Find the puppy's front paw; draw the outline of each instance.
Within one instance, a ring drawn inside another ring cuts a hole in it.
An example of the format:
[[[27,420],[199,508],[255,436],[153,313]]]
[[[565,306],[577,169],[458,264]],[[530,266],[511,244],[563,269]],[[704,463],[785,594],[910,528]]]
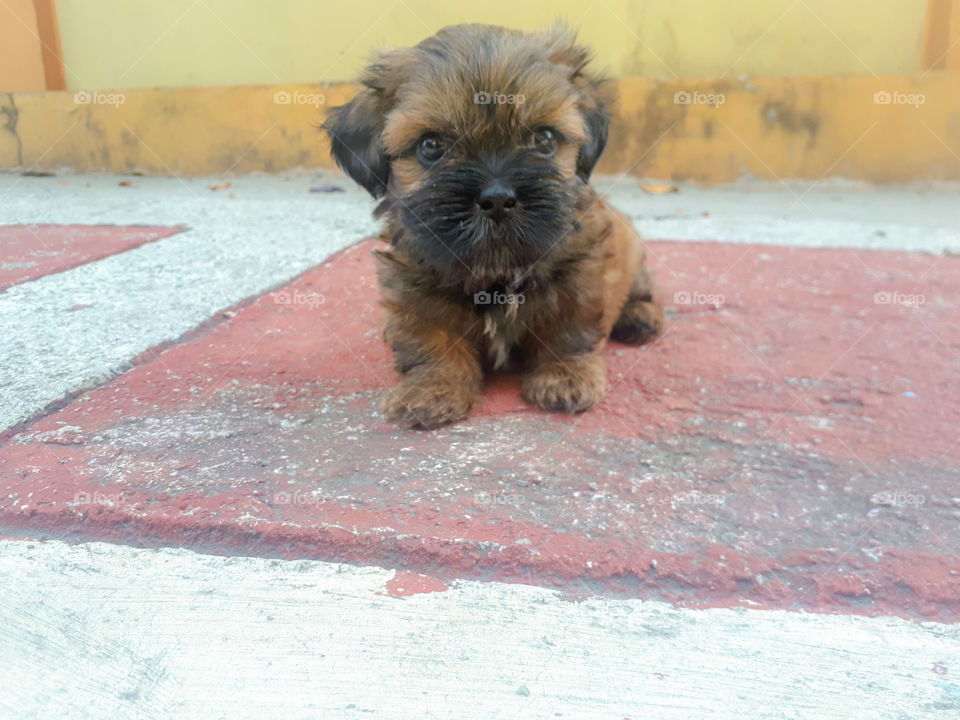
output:
[[[382,412],[387,419],[405,428],[432,429],[464,419],[468,415],[474,404],[476,392],[468,383],[433,375],[411,375],[407,376],[396,386],[388,390],[381,396],[379,404]]]
[[[593,355],[542,364],[523,380],[523,396],[525,400],[545,410],[575,413],[589,409],[601,399],[606,391],[607,381],[605,363],[601,355]]]

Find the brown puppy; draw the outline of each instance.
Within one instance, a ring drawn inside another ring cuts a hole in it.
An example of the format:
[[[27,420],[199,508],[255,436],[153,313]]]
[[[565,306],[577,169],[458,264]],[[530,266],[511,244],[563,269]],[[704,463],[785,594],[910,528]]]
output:
[[[337,163],[380,202],[375,214],[387,217],[384,237],[393,248],[378,253],[378,275],[386,317],[385,338],[393,347],[400,383],[384,394],[380,406],[387,417],[405,427],[431,428],[467,417],[480,389],[484,370],[515,366],[524,372],[523,397],[543,409],[577,412],[590,408],[603,396],[607,383],[603,352],[608,336],[629,343],[644,343],[662,330],[663,312],[645,267],[645,247],[630,223],[586,183],[606,144],[609,120],[597,81],[585,73],[588,54],[565,28],[534,35],[480,24],[447,27],[413,48],[383,52],[364,74],[362,91],[349,103],[333,110],[325,125]]]

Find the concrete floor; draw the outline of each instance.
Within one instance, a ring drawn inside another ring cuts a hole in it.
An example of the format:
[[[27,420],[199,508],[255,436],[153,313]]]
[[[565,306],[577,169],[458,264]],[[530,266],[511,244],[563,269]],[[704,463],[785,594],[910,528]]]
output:
[[[435,718],[546,718],[594,720],[602,718],[801,720],[942,720],[960,713],[960,627],[895,619],[736,609],[688,610],[660,603],[595,597],[573,603],[544,588],[464,581],[424,588],[415,575],[318,562],[212,557],[177,549],[144,550],[99,543],[80,545],[0,541],[0,717],[20,720],[56,718],[284,718],[425,720]]]
[[[36,499],[56,481],[59,464],[83,444],[61,434],[46,443],[44,473],[12,479],[26,488],[14,501],[0,492],[0,508],[12,518],[23,504],[25,523],[1,528],[0,557],[0,717],[464,717],[494,717],[939,718],[960,715],[960,640],[955,623],[773,610],[679,608],[657,602],[555,591],[524,585],[422,577],[381,567],[204,555],[177,549],[148,550],[121,545],[37,543],[22,539],[57,533],[37,518],[59,517]],[[127,371],[146,351],[172,342],[236,304],[281,285],[375,231],[371,201],[336,173],[234,178],[228,191],[207,189],[218,179],[87,177],[29,178],[0,174],[0,224],[44,223],[189,226],[187,231],[0,291],[0,430],[13,434],[5,450],[28,452],[36,438],[14,435],[22,424]],[[867,249],[922,251],[926,268],[960,251],[960,188],[954,185],[877,189],[850,182],[767,184],[750,181],[708,190],[682,185],[676,193],[648,196],[634,179],[600,178],[595,181],[649,238],[778,246],[848,248],[832,271],[869,266],[858,253]],[[935,509],[874,507],[901,533],[941,533],[930,546],[946,554],[959,500],[947,494]],[[449,442],[463,461],[482,465],[481,449],[501,452],[503,437],[476,446],[480,424],[424,439],[394,438],[430,456],[430,443]],[[944,560],[939,583],[929,585],[929,599],[947,613],[955,599],[956,567]],[[868,554],[842,513],[826,512],[837,545]],[[602,492],[573,489],[556,504],[604,508]],[[408,492],[425,492],[442,504],[450,486],[418,487],[408,478],[392,478]],[[350,448],[363,427],[330,407]],[[230,502],[236,526],[255,527],[259,521],[247,506]],[[366,387],[345,400],[355,413],[368,414]],[[501,387],[491,399],[491,412],[513,412]],[[532,508],[484,507],[487,519]],[[277,514],[281,525],[292,532],[307,520]],[[249,438],[240,426],[218,428],[222,437]],[[341,184],[343,193],[310,193],[310,186]],[[952,336],[929,352],[953,353]],[[213,540],[210,551],[243,553]],[[66,533],[74,540],[89,534],[79,525]],[[357,525],[346,523],[342,534],[357,538]],[[873,271],[881,284],[896,269]],[[688,503],[679,520],[701,513]],[[91,407],[82,396],[66,410]],[[938,472],[952,468],[948,449]],[[667,501],[656,511],[673,516]],[[311,514],[312,506],[286,509]],[[118,530],[118,541],[136,544]]]
[[[338,173],[319,173],[234,178],[228,191],[209,191],[208,186],[222,181],[216,178],[124,178],[109,175],[29,177],[0,173],[0,224],[32,223],[150,225],[188,224],[190,230],[175,237],[12,288],[0,295],[0,327],[5,328],[5,341],[0,347],[0,387],[6,400],[0,407],[0,431],[22,421],[69,393],[104,383],[147,349],[176,338],[223,309],[280,284],[346,246],[375,232],[371,199]],[[815,247],[837,247],[960,252],[960,206],[957,185],[943,184],[877,190],[858,183],[832,180],[816,184],[794,181],[788,185],[746,182],[707,190],[684,185],[677,194],[652,195],[642,192],[639,179],[603,176],[594,181],[647,237]],[[343,193],[311,193],[308,189],[329,184],[343,186]],[[82,313],[67,311],[77,305],[93,305]],[[134,186],[119,187],[124,179]]]

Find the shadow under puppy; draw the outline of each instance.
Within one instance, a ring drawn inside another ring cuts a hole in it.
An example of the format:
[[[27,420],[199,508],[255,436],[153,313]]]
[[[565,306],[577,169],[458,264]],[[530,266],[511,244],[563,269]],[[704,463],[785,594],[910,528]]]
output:
[[[584,72],[589,54],[564,27],[535,35],[481,24],[449,26],[415,47],[381,53],[362,77],[363,88],[351,102],[333,110],[325,124],[337,164],[376,198],[383,198],[375,213],[386,218],[384,234],[392,249],[377,252],[381,302],[386,311],[385,338],[393,349],[401,381],[382,396],[381,408],[387,418],[405,427],[431,428],[465,418],[475,403],[485,371],[509,366],[523,371],[523,398],[546,410],[583,412],[602,398],[608,384],[602,351],[608,338],[641,344],[661,332],[663,311],[645,267],[645,247],[630,223],[587,184],[606,143],[609,120],[597,81]]]

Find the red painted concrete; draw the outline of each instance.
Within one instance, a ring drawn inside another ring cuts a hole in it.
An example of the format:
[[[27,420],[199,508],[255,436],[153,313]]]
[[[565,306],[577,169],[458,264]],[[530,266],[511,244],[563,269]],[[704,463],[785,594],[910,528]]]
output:
[[[611,346],[607,354],[612,389],[600,407],[577,418],[544,413],[522,403],[516,376],[492,378],[474,419],[433,433],[398,431],[375,414],[375,393],[395,379],[379,327],[369,242],[347,251],[252,304],[38,422],[0,447],[0,533],[181,545],[209,551],[377,563],[449,581],[457,577],[506,579],[559,586],[573,595],[598,591],[661,599],[693,606],[746,605],[960,620],[960,565],[957,536],[960,513],[960,356],[960,260],[921,254],[652,242],[654,271],[672,310],[666,335],[650,348]],[[679,294],[724,296],[719,306],[683,304]]]
[[[0,290],[49,274],[61,272],[181,232],[185,227],[55,225],[49,224],[0,225]]]
[[[449,588],[446,584],[434,578],[420,574],[402,571],[397,571],[394,577],[387,582],[385,587],[387,595],[394,597],[407,597],[412,595],[444,591]]]

